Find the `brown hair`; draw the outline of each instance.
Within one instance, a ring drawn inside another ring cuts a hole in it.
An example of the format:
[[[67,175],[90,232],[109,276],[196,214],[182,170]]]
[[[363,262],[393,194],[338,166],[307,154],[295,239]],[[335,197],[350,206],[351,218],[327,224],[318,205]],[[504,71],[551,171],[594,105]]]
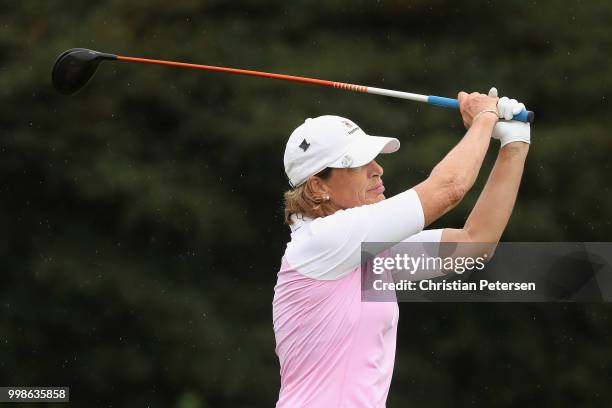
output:
[[[306,182],[293,189],[289,190],[284,193],[285,217],[285,224],[292,225],[291,215],[296,214],[300,214],[312,218],[322,217],[333,214],[338,208],[329,201],[324,199],[313,192],[307,182]],[[314,176],[326,180],[331,176],[332,168],[326,168]]]

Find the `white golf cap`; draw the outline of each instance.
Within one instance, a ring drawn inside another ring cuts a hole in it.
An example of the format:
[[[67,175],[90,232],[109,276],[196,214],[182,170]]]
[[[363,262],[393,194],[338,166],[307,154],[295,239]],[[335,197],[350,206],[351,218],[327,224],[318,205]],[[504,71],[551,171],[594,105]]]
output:
[[[338,116],[326,115],[315,118],[309,118],[292,132],[287,143],[284,156],[284,166],[291,187],[297,187],[306,181],[309,177],[318,173],[328,167],[335,168],[353,168],[365,165],[372,161],[379,153],[392,153],[398,150],[400,146],[399,139],[368,135],[351,120]]]

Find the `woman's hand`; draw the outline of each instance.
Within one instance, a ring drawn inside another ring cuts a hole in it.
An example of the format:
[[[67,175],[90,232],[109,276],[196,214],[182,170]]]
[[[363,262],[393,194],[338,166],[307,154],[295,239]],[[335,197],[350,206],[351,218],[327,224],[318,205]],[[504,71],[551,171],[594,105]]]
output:
[[[525,105],[519,102],[515,99],[510,99],[506,97],[502,97],[497,103],[497,107],[500,120],[496,125],[492,133],[492,137],[501,141],[501,147],[514,142],[523,142],[521,144],[530,144],[530,124],[512,120],[513,116],[525,109]],[[497,97],[498,93],[496,88],[492,87],[488,95],[491,97]]]
[[[483,114],[488,115],[498,115],[497,104],[498,98],[475,92],[470,94],[462,91],[458,95],[458,99],[461,113],[465,127],[469,129],[476,118]]]

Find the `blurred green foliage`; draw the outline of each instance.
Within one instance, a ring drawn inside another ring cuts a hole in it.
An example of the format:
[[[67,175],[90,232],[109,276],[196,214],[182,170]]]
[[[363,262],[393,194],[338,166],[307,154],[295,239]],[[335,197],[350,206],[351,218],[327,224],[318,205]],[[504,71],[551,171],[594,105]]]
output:
[[[388,191],[395,194],[419,182],[464,133],[458,112],[409,102],[255,78],[128,64],[103,63],[90,85],[72,97],[59,96],[49,84],[53,59],[66,48],[85,47],[113,53],[286,73],[444,96],[497,86],[502,94],[517,97],[536,113],[531,150],[518,203],[504,239],[520,241],[604,241],[610,239],[612,211],[609,93],[612,83],[611,37],[612,3],[604,1],[455,2],[429,1],[303,1],[265,3],[257,1],[117,1],[85,2],[31,1],[6,3],[0,21],[0,206],[2,281],[0,289],[0,385],[70,385],[73,406],[154,407],[272,407],[280,385],[271,320],[273,286],[289,231],[282,224],[282,193],[287,187],[282,164],[285,139],[305,118],[330,113],[350,117],[370,133],[399,137],[403,147],[397,154],[382,158]],[[530,304],[403,304],[395,372],[388,406],[402,406],[608,406],[612,398],[609,307],[605,305]],[[493,147],[477,186],[462,204],[433,227],[460,226],[467,216],[495,156]]]

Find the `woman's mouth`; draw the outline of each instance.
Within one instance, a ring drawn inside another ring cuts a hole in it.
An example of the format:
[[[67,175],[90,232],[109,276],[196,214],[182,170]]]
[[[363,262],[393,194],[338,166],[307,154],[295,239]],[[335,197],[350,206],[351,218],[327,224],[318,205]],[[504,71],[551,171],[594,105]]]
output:
[[[384,184],[380,183],[376,185],[368,190],[370,192],[372,192],[376,194],[382,194],[385,190]]]

